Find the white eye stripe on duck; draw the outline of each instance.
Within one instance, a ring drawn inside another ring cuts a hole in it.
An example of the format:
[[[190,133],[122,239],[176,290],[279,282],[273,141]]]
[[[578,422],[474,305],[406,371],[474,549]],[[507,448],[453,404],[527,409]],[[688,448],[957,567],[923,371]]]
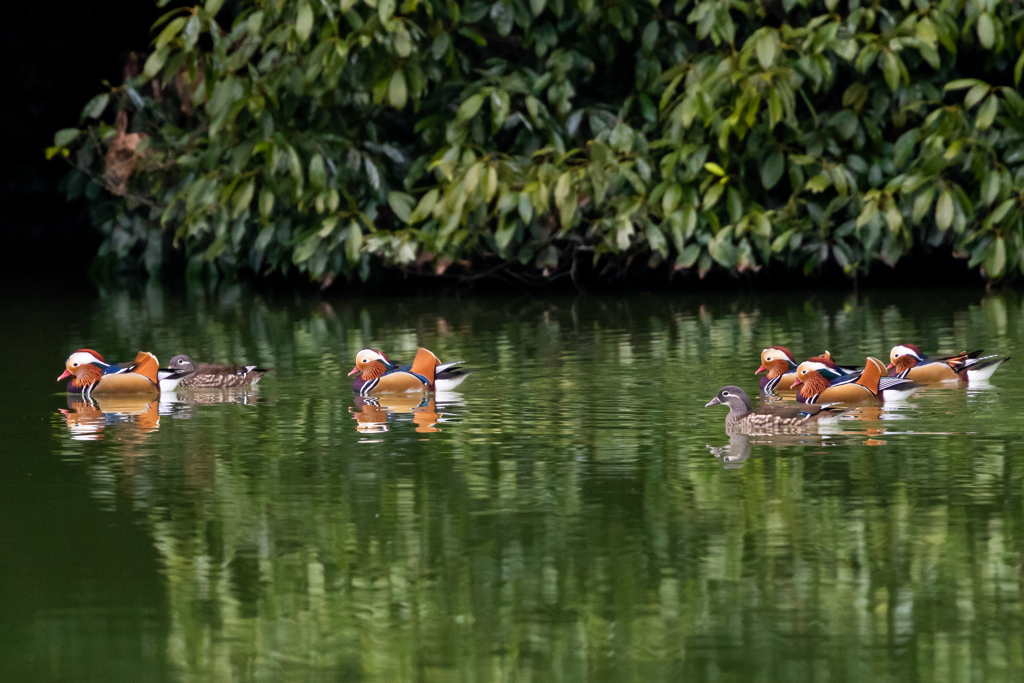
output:
[[[102,362],[92,354],[87,352],[80,351],[72,354],[67,360],[68,363],[75,367],[86,364],[93,363],[97,363],[106,367],[107,364]]]
[[[919,355],[911,349],[905,346],[898,345],[892,348],[891,355],[892,358],[898,358],[904,355],[909,355],[915,358],[920,359]]]
[[[811,370],[819,371],[827,370],[831,370],[828,366],[822,363],[818,362],[813,362],[807,361],[799,365],[798,371],[802,374]]]
[[[386,362],[387,360],[384,355],[371,349],[362,349],[357,355],[357,362],[361,362],[382,361]]]

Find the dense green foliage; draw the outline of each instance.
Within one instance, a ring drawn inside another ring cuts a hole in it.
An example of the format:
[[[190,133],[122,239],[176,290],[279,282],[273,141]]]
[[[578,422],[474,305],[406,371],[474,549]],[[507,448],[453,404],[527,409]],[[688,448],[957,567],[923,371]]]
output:
[[[861,0],[695,1],[496,0],[464,3],[436,0],[236,0],[208,0],[204,6],[174,10],[156,23],[154,48],[138,75],[87,103],[82,118],[90,127],[58,131],[51,155],[66,155],[77,169],[68,183],[72,197],[84,191],[106,239],[102,253],[159,269],[172,244],[186,251],[194,267],[213,261],[221,270],[302,271],[321,281],[368,272],[377,263],[442,272],[454,263],[482,265],[500,260],[534,265],[546,275],[567,270],[577,246],[591,247],[597,263],[673,263],[676,269],[723,267],[742,271],[773,262],[809,272],[834,258],[847,272],[866,271],[875,260],[892,265],[912,250],[951,249],[994,280],[1024,273],[1024,100],[1016,89],[1024,63],[1024,2],[1017,0]]]

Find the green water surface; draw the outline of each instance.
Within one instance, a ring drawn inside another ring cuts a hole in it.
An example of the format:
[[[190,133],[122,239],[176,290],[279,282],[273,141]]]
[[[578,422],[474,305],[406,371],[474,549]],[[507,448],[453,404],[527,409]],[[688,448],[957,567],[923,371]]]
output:
[[[897,292],[597,298],[356,300],[258,296],[226,286],[217,291],[172,295],[159,290],[53,297],[1,294],[4,383],[0,405],[0,681],[258,681],[477,682],[666,681],[1020,681],[1024,676],[1024,489],[1024,300],[1015,293],[901,291]],[[817,434],[728,444],[723,409],[702,407],[726,383],[755,391],[760,349],[783,343],[801,358],[827,350],[850,365],[905,341],[929,352],[984,349],[1016,356],[986,386],[929,388],[901,404],[860,410]],[[86,346],[118,362],[148,349],[165,362],[179,352],[201,361],[257,363],[274,369],[253,391],[166,395],[161,401],[94,405],[67,398],[55,381],[69,352]],[[356,404],[347,375],[357,351],[368,346],[409,361],[419,345],[479,369],[453,394]]]

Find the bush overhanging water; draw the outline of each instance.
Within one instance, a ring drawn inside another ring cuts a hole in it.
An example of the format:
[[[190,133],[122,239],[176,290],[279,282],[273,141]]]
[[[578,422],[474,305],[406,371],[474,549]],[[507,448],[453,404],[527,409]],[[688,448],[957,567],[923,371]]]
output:
[[[137,74],[93,98],[83,109],[82,126],[59,131],[49,155],[66,156],[75,168],[67,182],[70,197],[86,194],[94,221],[106,238],[100,254],[158,271],[173,248],[183,249],[195,269],[210,261],[222,271],[300,272],[325,283],[387,265],[438,273],[500,262],[534,268],[545,277],[565,271],[580,253],[600,264],[745,271],[769,264],[810,272],[833,259],[848,273],[865,272],[877,261],[893,265],[912,250],[950,249],[991,280],[1019,277],[1024,267],[1024,100],[1018,91],[1024,64],[1024,2],[1017,0],[908,0],[648,1],[545,0],[478,2],[404,0],[209,0],[203,5],[170,11],[155,24],[153,49]]]

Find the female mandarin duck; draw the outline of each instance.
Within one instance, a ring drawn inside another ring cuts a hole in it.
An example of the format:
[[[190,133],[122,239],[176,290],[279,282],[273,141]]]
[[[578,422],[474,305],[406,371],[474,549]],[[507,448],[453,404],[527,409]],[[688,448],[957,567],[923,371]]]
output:
[[[721,389],[717,396],[707,403],[705,407],[721,404],[729,406],[729,412],[726,417],[727,430],[750,434],[764,434],[796,431],[805,426],[823,419],[836,417],[847,409],[813,404],[803,405],[774,403],[754,409],[749,398],[743,389],[735,386],[726,386]]]
[[[797,389],[797,400],[802,403],[857,403],[867,401],[900,400],[907,397],[922,385],[908,379],[889,377],[884,365],[880,360],[870,357],[866,359],[864,370],[858,373],[846,374],[826,355],[807,360],[797,367],[797,379],[793,385]]]
[[[140,351],[132,363],[108,364],[99,353],[89,349],[82,349],[75,352],[68,357],[65,371],[58,377],[58,381],[71,377],[67,385],[67,392],[88,395],[132,395],[159,394],[164,385],[172,387],[181,377],[168,377],[163,380],[158,376],[159,366],[157,358],[149,352]]]
[[[188,355],[180,354],[171,359],[168,369],[161,369],[159,373],[162,391],[170,391],[162,387],[166,378],[179,377],[177,386],[196,388],[227,388],[244,387],[256,385],[262,376],[271,370],[252,365],[244,366],[229,364],[213,364],[195,363]]]
[[[998,358],[994,356],[980,357],[982,350],[970,353],[964,352],[953,356],[943,357],[925,357],[916,345],[910,344],[901,344],[893,347],[890,353],[890,363],[887,369],[896,370],[895,377],[906,378],[921,383],[936,383],[950,381],[987,381],[1003,361],[1011,359],[1008,357]]]
[[[355,367],[349,372],[349,376],[360,374],[353,382],[353,391],[362,396],[380,393],[401,393],[415,391],[447,391],[453,389],[463,382],[472,369],[451,369],[464,361],[442,363],[435,354],[424,348],[419,348],[411,366],[400,367],[381,352],[373,349],[363,349],[357,354]]]

